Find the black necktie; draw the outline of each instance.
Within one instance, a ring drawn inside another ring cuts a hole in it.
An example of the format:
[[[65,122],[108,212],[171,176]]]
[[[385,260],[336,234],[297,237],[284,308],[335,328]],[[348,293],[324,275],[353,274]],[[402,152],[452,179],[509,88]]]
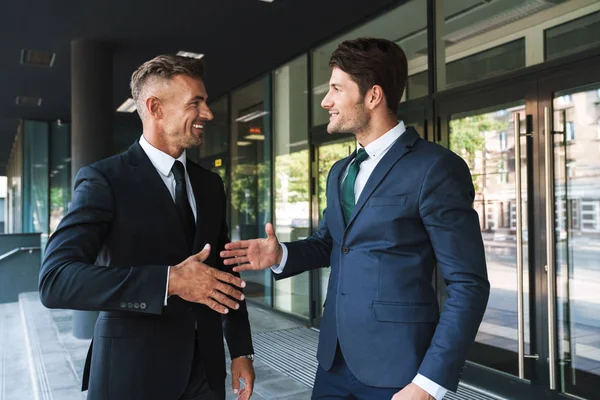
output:
[[[194,240],[196,226],[193,213],[188,198],[185,175],[185,169],[181,161],[176,160],[172,168],[172,172],[174,176],[176,184],[175,191],[175,203],[177,211],[191,243],[193,243],[193,238]]]

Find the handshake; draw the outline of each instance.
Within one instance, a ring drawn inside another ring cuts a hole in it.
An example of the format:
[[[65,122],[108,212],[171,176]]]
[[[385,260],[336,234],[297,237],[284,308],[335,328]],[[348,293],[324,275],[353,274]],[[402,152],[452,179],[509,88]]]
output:
[[[238,310],[239,306],[238,302],[244,300],[244,294],[240,291],[247,285],[244,281],[235,275],[212,268],[204,264],[210,253],[211,249],[209,243],[198,253],[193,255],[170,269],[169,276],[168,295],[176,295],[187,301],[203,304],[222,314],[227,314],[230,309]],[[220,252],[220,257],[224,259],[224,265],[238,265],[232,269],[237,272],[252,270],[264,270],[281,262],[283,251],[274,231],[272,224],[267,223],[265,229],[268,238],[260,239],[244,240],[226,244],[225,250]]]

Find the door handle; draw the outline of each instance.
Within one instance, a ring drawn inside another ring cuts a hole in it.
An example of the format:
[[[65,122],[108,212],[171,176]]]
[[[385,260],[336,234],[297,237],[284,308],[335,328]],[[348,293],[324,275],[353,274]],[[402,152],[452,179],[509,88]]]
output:
[[[551,128],[550,117],[550,109],[546,106],[544,110],[545,175],[546,197],[546,251],[547,263],[545,269],[547,273],[548,326],[548,340],[549,346],[548,353],[549,375],[549,389],[556,390],[556,327],[555,323],[556,315],[556,285],[555,278],[556,272],[555,253],[554,208],[555,204],[554,195],[553,168],[554,168],[553,147],[553,132]]]
[[[517,302],[518,324],[518,368],[519,378],[525,379],[525,358],[536,359],[540,358],[537,354],[533,355],[525,354],[525,343],[524,304],[523,253],[522,204],[522,179],[521,156],[521,144],[520,142],[521,136],[530,136],[530,133],[521,134],[520,113],[514,113],[514,145],[515,163],[516,217],[516,232],[517,278]]]

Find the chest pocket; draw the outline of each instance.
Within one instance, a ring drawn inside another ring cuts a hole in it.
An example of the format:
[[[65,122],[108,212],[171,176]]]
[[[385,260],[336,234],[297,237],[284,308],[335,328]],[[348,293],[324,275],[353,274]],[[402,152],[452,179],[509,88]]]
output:
[[[391,196],[371,197],[368,202],[369,207],[381,207],[400,206],[404,206],[407,201],[407,195],[395,195]]]

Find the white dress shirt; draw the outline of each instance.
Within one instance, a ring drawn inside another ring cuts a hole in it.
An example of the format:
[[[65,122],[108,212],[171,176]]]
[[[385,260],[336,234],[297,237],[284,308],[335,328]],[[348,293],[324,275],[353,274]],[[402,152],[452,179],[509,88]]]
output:
[[[397,125],[380,137],[363,148],[369,156],[360,165],[360,169],[355,182],[354,192],[355,194],[355,202],[357,202],[371,174],[379,162],[394,144],[397,140],[406,130],[403,121],[398,121]],[[448,391],[444,388],[421,374],[416,374],[418,375],[411,381],[427,392],[437,400],[441,400]],[[272,271],[277,274],[283,272],[287,260],[288,252],[286,246],[282,244],[283,253],[281,264],[272,266]],[[350,162],[343,176],[344,180],[348,173]],[[357,144],[357,150],[363,147],[358,142]],[[341,179],[340,184],[344,181]]]
[[[194,216],[194,220],[197,220],[197,216],[196,203],[191,184],[187,170],[186,159],[186,153],[185,151],[176,159],[151,145],[142,134],[139,141],[140,145],[157,171],[170,193],[174,202],[175,200],[175,191],[176,185],[175,178],[171,170],[176,160],[182,162],[185,170],[186,187],[189,201]],[[167,279],[164,303],[165,307],[167,303],[170,267],[170,265],[167,271]]]

